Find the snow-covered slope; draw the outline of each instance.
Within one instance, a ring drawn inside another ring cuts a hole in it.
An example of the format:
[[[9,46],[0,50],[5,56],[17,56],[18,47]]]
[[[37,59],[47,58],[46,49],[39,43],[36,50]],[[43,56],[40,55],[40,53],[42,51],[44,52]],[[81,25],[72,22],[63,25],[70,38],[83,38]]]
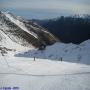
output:
[[[17,43],[12,41],[1,29],[0,31],[0,54],[5,55],[6,54],[10,56],[11,54],[12,56],[17,52],[21,52],[29,50],[34,48],[31,44],[31,47],[26,47],[21,45]]]
[[[10,88],[16,87],[20,90],[90,90],[90,65],[79,64],[66,62],[45,60],[43,59],[36,59],[36,61],[33,61],[33,58],[24,58],[20,57],[16,58],[17,57],[10,58],[6,57],[2,57],[1,59],[0,57],[0,87],[12,87]],[[6,65],[8,64],[4,61],[7,60],[9,66]]]
[[[36,47],[40,47],[42,45],[49,45],[54,43],[58,40],[50,33],[45,31],[46,30],[41,27],[33,23],[34,22],[28,23],[27,20],[22,19],[8,12],[0,12],[0,30],[2,31],[13,41],[24,46],[30,46],[32,45]]]
[[[31,24],[17,17],[16,17],[9,13],[2,13],[0,17],[0,89],[11,88],[12,90],[16,88],[18,89],[16,90],[90,90],[90,44],[90,40],[85,41],[79,45],[71,44],[73,43],[68,44],[60,43],[55,43],[56,41],[57,41],[51,33],[45,31],[39,26],[31,22]],[[38,44],[40,43],[40,39],[42,44],[43,40],[45,44],[50,43],[48,44],[54,43],[56,44],[49,46],[47,46],[45,50],[37,50],[30,44],[34,42],[32,41],[35,40],[35,43]],[[7,54],[5,56],[5,53],[9,53]],[[23,46],[23,44],[25,45],[27,46]],[[28,46],[29,44],[29,47],[25,47]],[[39,42],[38,40],[39,38]],[[30,39],[30,43],[29,41]]]
[[[21,57],[14,57],[10,55],[11,56],[2,56],[0,53],[0,87],[2,88],[6,87],[7,88],[9,87],[13,89],[15,87],[19,89],[20,90],[68,90],[90,90],[90,62],[89,58],[90,54],[90,40],[87,40],[79,45],[69,44],[57,43],[51,46],[48,46],[45,51],[39,51],[34,49],[32,50],[27,51],[29,52],[21,51],[19,55],[17,51],[16,53],[18,54],[15,56],[23,56]],[[11,41],[7,36],[4,38],[8,38],[6,42],[12,43],[11,42]],[[39,57],[35,59],[35,62],[33,57]],[[63,61],[61,63],[61,56]],[[4,36],[3,32],[0,33]],[[50,61],[52,60],[57,60],[55,61]],[[76,62],[77,63],[72,63],[72,62]],[[80,56],[80,57],[78,56],[79,54]],[[45,59],[40,59],[43,58]],[[23,48],[24,50],[24,47]],[[57,61],[58,60],[60,61]],[[81,64],[82,63],[84,64]]]
[[[55,43],[54,45],[50,46],[47,47],[46,50],[41,51],[39,50],[30,50],[26,52],[16,54],[15,56],[24,57],[30,57],[34,58],[32,57],[41,58],[53,60],[56,60],[61,61],[61,59],[64,61],[72,62],[79,63],[90,64],[90,40],[86,40],[88,41],[85,41],[79,45],[71,44],[73,43],[68,44],[60,43]]]
[[[38,38],[38,37],[35,33],[30,31],[30,33],[26,27],[25,27],[24,23],[19,20],[18,20],[17,16],[15,19],[11,14],[4,12],[2,13],[5,14],[7,18],[11,20],[11,22],[15,23],[15,24],[21,28],[23,30],[30,34],[36,38]]]

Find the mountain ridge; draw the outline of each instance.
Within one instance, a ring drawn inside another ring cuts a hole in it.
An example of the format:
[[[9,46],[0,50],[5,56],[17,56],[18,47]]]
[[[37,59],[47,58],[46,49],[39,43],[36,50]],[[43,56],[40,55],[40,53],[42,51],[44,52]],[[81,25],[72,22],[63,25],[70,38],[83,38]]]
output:
[[[64,17],[66,16],[61,16],[56,18],[43,20],[33,19],[31,20],[36,22],[37,22],[37,23],[46,29],[53,34],[59,38],[61,42],[66,43],[70,43],[79,44],[84,41],[90,39],[90,15],[82,16],[78,16],[74,15],[76,16],[68,16]]]
[[[45,29],[40,26],[36,25],[35,23],[31,22],[31,24],[28,24],[28,21],[23,19],[20,17],[18,17],[14,15],[13,14],[8,12],[4,12],[0,11],[0,30],[4,32],[11,40],[17,43],[22,45],[23,46],[31,46],[31,45],[37,48],[41,47],[41,45],[45,45],[45,46],[53,44],[59,40],[53,35],[49,32],[45,30]]]

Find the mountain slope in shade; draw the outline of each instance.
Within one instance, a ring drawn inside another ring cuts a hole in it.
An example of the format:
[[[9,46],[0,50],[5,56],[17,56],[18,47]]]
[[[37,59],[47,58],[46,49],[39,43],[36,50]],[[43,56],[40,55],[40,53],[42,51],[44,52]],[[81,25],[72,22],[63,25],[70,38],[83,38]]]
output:
[[[32,22],[28,24],[29,23],[25,20],[10,13],[2,12],[0,12],[0,31],[2,32],[9,37],[12,41],[24,46],[31,46],[31,45],[38,48],[42,45],[50,45],[56,42],[57,41],[58,41],[55,36],[54,36],[50,33],[43,29],[43,28]]]
[[[84,41],[90,39],[90,16],[88,16],[88,15],[84,17],[83,16],[79,16],[75,15],[77,16],[65,16],[67,17],[63,16],[52,19],[42,20],[37,20],[33,19],[33,21],[37,22],[38,24],[45,28],[50,32],[59,38],[61,42],[66,43],[70,43],[79,44]]]

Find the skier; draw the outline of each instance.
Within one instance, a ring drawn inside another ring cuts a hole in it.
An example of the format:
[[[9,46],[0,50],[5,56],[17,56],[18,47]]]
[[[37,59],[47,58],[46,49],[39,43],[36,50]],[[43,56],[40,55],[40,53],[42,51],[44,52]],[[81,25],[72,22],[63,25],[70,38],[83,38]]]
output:
[[[35,58],[34,56],[34,60],[35,62]]]
[[[62,56],[61,58],[61,63],[62,61]]]

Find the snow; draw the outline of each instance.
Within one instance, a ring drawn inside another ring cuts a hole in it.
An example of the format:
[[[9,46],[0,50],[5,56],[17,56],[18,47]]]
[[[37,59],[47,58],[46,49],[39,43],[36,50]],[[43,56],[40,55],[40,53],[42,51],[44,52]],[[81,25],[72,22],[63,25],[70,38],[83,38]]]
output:
[[[18,26],[23,30],[30,34],[36,38],[38,38],[38,37],[34,32],[28,31],[29,30],[25,27],[24,23],[15,18],[10,14],[6,12],[3,12],[6,16],[8,18],[14,23]]]
[[[4,35],[7,35],[8,38],[10,39],[11,37],[12,41],[13,41],[19,44],[21,44],[21,45],[26,45],[26,46],[31,47],[32,45],[30,45],[30,43],[28,43],[27,41],[20,37],[15,36],[12,34],[11,33],[7,34],[8,31],[11,29],[9,27],[7,27],[7,25],[5,25],[6,24],[0,21],[0,24],[2,24],[2,25],[0,25],[0,31],[3,33],[3,35],[1,35],[1,38],[4,37]],[[14,46],[13,44],[12,46]],[[9,37],[10,37],[10,38]],[[7,39],[7,38],[6,38]],[[2,41],[3,41],[3,40]],[[11,41],[11,40],[10,40]],[[7,44],[6,45],[7,45]],[[16,44],[15,44],[16,45]]]
[[[1,35],[0,46],[2,47],[6,47],[6,48],[14,50],[14,52],[12,52],[12,51],[7,54],[11,56],[12,56],[16,53],[24,52],[31,49],[35,49],[34,48],[33,46],[29,47],[25,47],[12,41],[1,29],[0,31],[0,37]]]
[[[4,56],[0,55],[0,87],[18,87],[19,89],[20,90],[90,90],[90,64],[89,57],[90,53],[89,48],[90,48],[89,43],[90,45],[90,40],[87,40],[79,45],[69,44],[57,43],[51,46],[48,46],[45,51],[39,51],[34,49],[27,51],[27,54],[26,51],[15,52],[19,57],[17,57],[9,55]],[[63,57],[63,61],[58,60],[62,55]],[[81,55],[82,58],[79,58],[80,60],[78,61],[78,55]],[[38,59],[37,56],[35,59],[35,62],[33,56],[37,55],[38,55]],[[23,51],[24,49],[26,47],[23,47]],[[22,55],[23,55],[23,57],[19,56]],[[54,56],[49,56],[49,55],[53,55]],[[46,55],[46,60],[45,58]],[[70,57],[71,55],[71,59]],[[18,54],[19,53],[21,54]],[[32,56],[29,56],[30,55]]]
[[[90,40],[85,41],[79,45],[71,44],[73,43],[68,44],[60,43],[55,43],[54,45],[46,47],[46,49],[42,51],[36,49],[32,47],[30,48],[22,46],[21,45],[14,42],[1,30],[0,31],[0,46],[15,50],[16,51],[6,51],[9,53],[3,57],[0,52],[0,88],[3,87],[18,87],[19,89],[20,90],[90,90],[90,58],[89,60],[90,54]],[[34,58],[35,56],[35,62],[34,60],[33,56]],[[62,56],[62,60],[61,62],[61,58]],[[4,28],[6,28],[5,26]]]
[[[36,49],[33,47],[25,47],[12,41],[2,30],[2,28],[4,28],[8,29],[8,27],[4,27],[4,25],[0,27],[0,48],[3,47],[5,47],[9,49],[12,49],[12,51],[7,51],[8,53],[3,56],[0,50],[0,90],[4,87],[9,87],[13,88],[14,87],[18,87],[19,89],[17,90],[90,90],[90,40],[85,41],[79,45],[76,45],[71,43],[67,44],[61,43],[55,43],[55,44],[51,46],[47,46],[46,49],[41,51]],[[14,23],[27,32],[28,32],[26,27],[23,24],[23,23],[16,19],[11,16],[7,13],[5,13],[8,18]],[[35,36],[34,33],[33,35]],[[35,56],[35,61],[34,59]],[[62,57],[62,62],[61,60]]]
[[[14,57],[12,58],[6,57],[7,60],[9,64],[9,67],[8,67],[4,65],[0,65],[0,86],[2,86],[9,87],[7,86],[15,87],[13,86],[19,87],[20,90],[68,90],[90,90],[90,84],[89,86],[90,80],[90,65],[79,64],[66,62],[54,61],[47,60],[41,59],[36,59],[36,61],[33,61],[33,58],[18,58]]]
[[[63,62],[64,61],[66,61],[76,63],[90,64],[90,58],[89,60],[90,56],[90,40],[86,40],[88,41],[85,41],[79,45],[71,44],[73,43],[68,44],[60,43],[55,43],[54,45],[50,46],[49,46],[44,50],[43,51],[37,50],[30,50],[22,53],[18,53],[14,56],[21,57],[32,57],[30,58],[36,57],[41,59],[45,58],[43,59],[55,60],[60,61],[62,57]]]

